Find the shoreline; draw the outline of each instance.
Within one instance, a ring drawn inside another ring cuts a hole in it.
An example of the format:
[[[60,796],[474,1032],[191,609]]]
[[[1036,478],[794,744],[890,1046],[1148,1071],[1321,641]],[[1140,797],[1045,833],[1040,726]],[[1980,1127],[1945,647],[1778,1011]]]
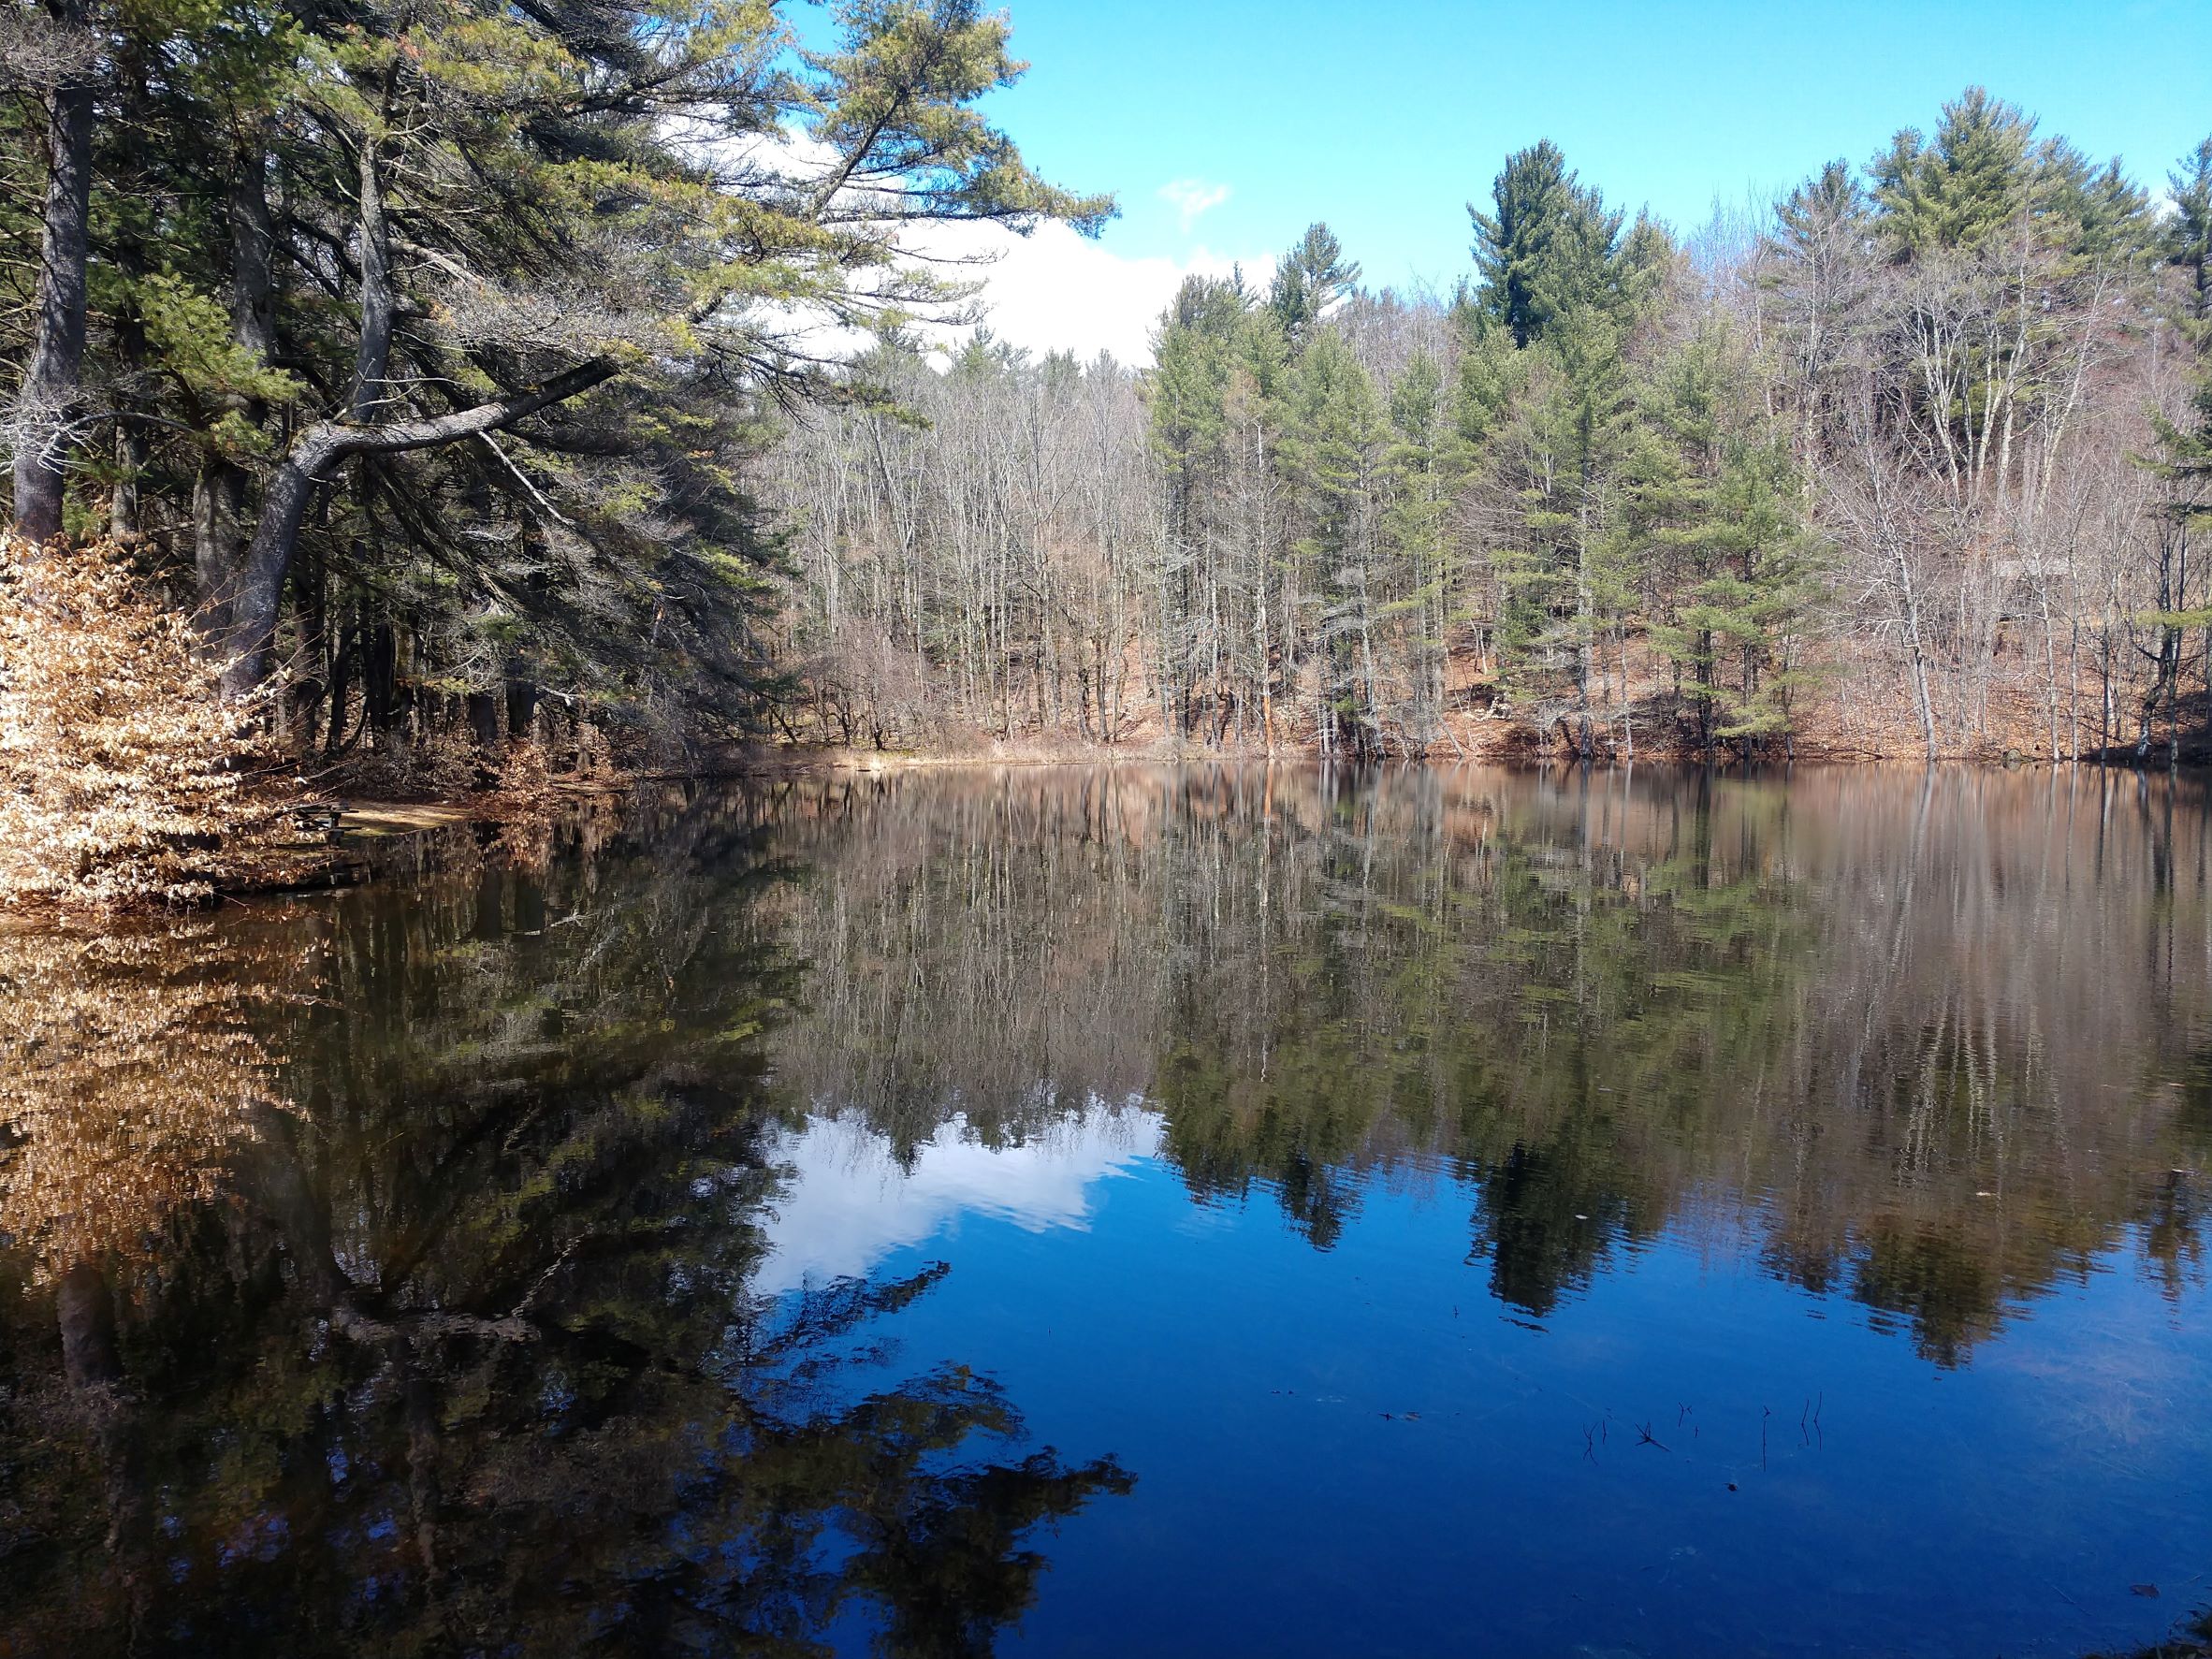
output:
[[[2212,764],[2194,753],[2171,769],[2161,762],[1948,756],[1930,761],[1888,755],[1825,754],[1746,765],[1739,762],[1707,764],[1660,755],[1588,761],[1556,757],[1427,757],[1352,764],[1325,762],[1315,752],[1199,748],[1019,746],[1006,750],[916,751],[776,747],[726,754],[693,768],[638,771],[575,789],[556,784],[543,794],[522,801],[488,793],[415,800],[341,796],[300,803],[289,811],[323,825],[322,838],[303,838],[271,847],[262,867],[219,880],[205,906],[102,908],[61,900],[0,907],[0,920],[11,926],[107,926],[162,913],[183,914],[229,903],[334,891],[373,881],[436,836],[546,826],[595,803],[615,802],[650,786],[730,784],[829,777],[877,778],[928,772],[1125,767],[1386,770],[1419,768],[1448,772],[1476,769],[1522,773],[1702,770],[1722,779],[1769,779],[1800,771],[1877,768],[2009,773],[2035,770],[2208,777]]]
[[[1332,767],[1350,771],[1386,767],[1486,768],[1521,772],[1575,769],[1615,771],[1643,765],[1710,771],[1720,775],[1768,775],[1798,767],[1906,766],[2007,770],[2078,768],[2104,771],[2212,772],[2212,746],[2185,747],[2177,763],[2168,766],[2161,743],[2140,761],[2129,750],[2057,757],[2017,750],[1999,752],[1947,751],[1929,758],[1914,752],[1824,746],[1792,756],[1746,761],[1661,749],[1580,758],[1571,753],[1506,745],[1486,752],[1430,752],[1357,761],[1332,761],[1313,748],[1171,747],[1150,743],[1124,746],[1026,744],[951,750],[859,749],[837,746],[781,746],[733,753],[723,761],[684,770],[645,771],[631,775],[633,781],[701,780],[843,771],[866,773],[978,766],[1037,767],[1057,766],[1254,764]]]

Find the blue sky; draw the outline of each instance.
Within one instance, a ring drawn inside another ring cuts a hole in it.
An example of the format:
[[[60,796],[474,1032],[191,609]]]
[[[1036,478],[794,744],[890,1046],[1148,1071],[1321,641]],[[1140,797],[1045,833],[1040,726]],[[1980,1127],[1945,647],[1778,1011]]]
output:
[[[1117,194],[1123,213],[1092,246],[1059,229],[1011,249],[988,280],[998,332],[1023,344],[1143,357],[1150,321],[1186,271],[1260,268],[1317,217],[1332,224],[1374,285],[1426,281],[1445,289],[1469,268],[1466,200],[1484,197],[1506,152],[1550,136],[1616,206],[1649,205],[1680,231],[1695,231],[1721,203],[1768,198],[1838,155],[1863,164],[1902,125],[1932,126],[1944,101],[1974,82],[2020,105],[2099,159],[2118,153],[2138,181],[2161,189],[2168,169],[2212,129],[2212,0],[2124,0],[2108,5],[1986,0],[1926,5],[1569,0],[1548,7],[1401,0],[1365,6],[1287,0],[1005,0],[1029,75],[988,108],[1055,182]]]
[[[1108,244],[1131,255],[1180,254],[1192,246],[1275,249],[1317,216],[1332,222],[1375,280],[1449,279],[1465,265],[1465,198],[1484,195],[1505,153],[1549,135],[1613,202],[1650,205],[1680,228],[1704,221],[1714,202],[1786,185],[1839,154],[1862,162],[1902,124],[1931,125],[1943,102],[1974,81],[2021,105],[2096,155],[2122,154],[2138,179],[2161,181],[2178,156],[2212,130],[2212,2],[2145,0],[2113,6],[1986,0],[1946,5],[1581,3],[1554,5],[1265,3],[1261,0],[1010,0],[1016,49],[1034,67],[993,111],[1046,171],[1068,183],[1116,191],[1124,209]],[[1186,226],[1158,190],[1192,179],[1230,193]]]

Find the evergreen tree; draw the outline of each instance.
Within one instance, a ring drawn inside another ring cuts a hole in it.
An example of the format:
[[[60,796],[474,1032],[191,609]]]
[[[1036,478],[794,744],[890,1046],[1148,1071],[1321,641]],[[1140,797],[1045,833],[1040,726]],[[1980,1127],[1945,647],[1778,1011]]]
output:
[[[1474,248],[1483,309],[1506,327],[1517,345],[1526,347],[1577,306],[1610,304],[1617,298],[1623,213],[1606,209],[1598,190],[1580,185],[1558,147],[1548,139],[1510,155],[1492,184],[1493,211],[1488,213],[1470,202],[1468,211],[1476,234]]]
[[[1617,323],[1597,305],[1581,305],[1564,314],[1536,351],[1526,394],[1499,439],[1508,519],[1517,532],[1491,554],[1503,599],[1498,633],[1502,674],[1507,686],[1528,701],[1537,731],[1548,737],[1564,723],[1578,753],[1592,756],[1601,710],[1594,699],[1601,669],[1600,650],[1627,610],[1632,596],[1626,560],[1634,546],[1620,535],[1621,485],[1637,442],[1637,415]]]
[[[1906,260],[1943,252],[1986,250],[2001,236],[2014,253],[2024,226],[2033,246],[2077,259],[2132,253],[2143,245],[2147,230],[2147,199],[2115,161],[2099,166],[2063,139],[2036,140],[2033,118],[1972,86],[1945,107],[1932,140],[1912,128],[1901,130],[1870,167],[1877,225],[1896,257]],[[1824,176],[1823,186],[1832,199],[1837,190]]]
[[[1784,247],[1801,255],[1832,239],[1840,229],[1849,231],[1863,225],[1867,211],[1867,197],[1845,160],[1826,162],[1815,176],[1793,188],[1777,204],[1778,239]]]
[[[1681,253],[1666,227],[1644,209],[1639,211],[1616,257],[1611,274],[1615,316],[1625,323],[1648,314],[1660,298],[1675,269]]]
[[[1899,255],[1978,245],[2025,206],[2036,169],[2031,145],[2034,124],[2014,105],[1992,97],[1977,85],[1943,108],[1943,118],[1932,140],[1914,128],[1902,129],[1869,167],[1884,229]]]
[[[1780,336],[1790,355],[1788,377],[1797,390],[1799,453],[1808,458],[1815,452],[1823,427],[1834,421],[1841,364],[1853,320],[1866,291],[1867,251],[1872,235],[1868,200],[1848,162],[1835,160],[1779,199],[1759,285],[1779,299]]]
[[[1325,327],[1316,336],[1290,373],[1282,458],[1300,492],[1306,531],[1299,546],[1321,587],[1320,653],[1322,671],[1320,742],[1324,754],[1358,759],[1381,754],[1372,599],[1375,546],[1374,494],[1384,429],[1373,382],[1340,331]]]
[[[2176,211],[2168,223],[2161,251],[2169,264],[2182,268],[2190,280],[2170,310],[2174,329],[2194,358],[2189,397],[2177,416],[2152,412],[2155,446],[2141,463],[2160,483],[2153,607],[2136,620],[2153,639],[2143,654],[2154,663],[2154,679],[2143,706],[2136,746],[2139,758],[2147,753],[2153,722],[2161,703],[2168,720],[2170,762],[2178,755],[2180,683],[2188,631],[2205,630],[2205,662],[2212,665],[2212,604],[2190,604],[2186,584],[2191,540],[2212,527],[2212,311],[2206,310],[2205,260],[2212,244],[2212,139],[2207,139],[2170,176]]]
[[[1391,439],[1383,462],[1390,497],[1386,520],[1392,552],[1404,568],[1405,589],[1388,609],[1405,618],[1412,664],[1414,736],[1426,747],[1444,730],[1447,671],[1454,631],[1466,618],[1460,584],[1454,507],[1464,476],[1466,450],[1454,425],[1443,371],[1430,354],[1417,350],[1390,390],[1388,403]]]
[[[2190,312],[2196,323],[2212,325],[2212,138],[2207,138],[2168,176],[2174,211],[2164,226],[2162,252],[2167,262],[2188,272],[2190,280]]]
[[[1803,680],[1798,646],[1807,617],[1821,594],[1821,549],[1804,523],[1803,485],[1787,444],[1760,408],[1755,370],[1743,342],[1723,321],[1711,319],[1658,362],[1639,394],[1642,443],[1628,493],[1628,533],[1640,546],[1652,644],[1674,666],[1695,749],[1710,753],[1720,741],[1736,741],[1746,750],[1767,740],[1790,741],[1794,698]]]
[[[1023,228],[1054,215],[1094,226],[1109,205],[1051,189],[972,105],[1019,74],[1003,22],[968,0],[868,0],[840,8],[831,49],[804,51],[779,7],[729,0],[503,8],[468,0],[392,9],[381,0],[270,9],[219,1],[85,14],[101,49],[55,66],[73,100],[86,79],[101,119],[73,276],[96,294],[86,361],[110,413],[79,420],[64,316],[0,343],[25,369],[16,401],[20,508],[41,533],[57,510],[74,533],[120,530],[191,567],[199,615],[240,692],[289,658],[300,727],[323,711],[336,749],[350,682],[366,682],[371,732],[400,723],[402,692],[457,684],[486,718],[503,681],[546,677],[605,708],[668,707],[679,684],[693,714],[742,722],[774,684],[754,627],[776,559],[738,473],[774,403],[828,391],[806,341],[822,321],[894,331],[961,289],[895,257],[902,222],[982,218]],[[38,225],[0,214],[17,263]],[[760,145],[760,137],[804,128],[812,150]],[[50,181],[77,189],[67,144]],[[113,439],[80,455],[84,431]]]
[[[1302,346],[1335,305],[1358,286],[1361,267],[1345,258],[1339,240],[1325,224],[1317,222],[1308,226],[1302,239],[1283,255],[1273,282],[1268,304],[1294,351]]]
[[[1152,437],[1166,486],[1167,549],[1161,567],[1159,593],[1161,670],[1158,677],[1163,716],[1188,733],[1196,720],[1198,638],[1194,601],[1211,498],[1223,466],[1230,389],[1236,341],[1245,320],[1246,305],[1241,286],[1194,275],[1185,279],[1155,341],[1155,367],[1147,385]]]

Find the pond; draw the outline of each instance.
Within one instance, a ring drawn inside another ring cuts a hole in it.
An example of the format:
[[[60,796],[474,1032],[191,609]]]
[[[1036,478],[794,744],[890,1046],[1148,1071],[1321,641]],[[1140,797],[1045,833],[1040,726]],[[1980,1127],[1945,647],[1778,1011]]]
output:
[[[0,1653],[1783,1654],[2086,1655],[2190,1638],[2212,1595],[2212,889],[2203,787],[2129,774],[1851,770],[1735,779],[1693,773],[1129,768],[925,771],[663,792],[540,834],[452,835],[366,886],[85,937],[0,932]]]

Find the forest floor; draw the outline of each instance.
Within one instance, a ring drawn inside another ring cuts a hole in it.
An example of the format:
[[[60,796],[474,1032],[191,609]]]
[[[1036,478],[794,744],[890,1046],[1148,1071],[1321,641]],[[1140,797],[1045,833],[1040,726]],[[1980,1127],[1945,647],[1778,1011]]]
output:
[[[1455,650],[1446,669],[1442,719],[1424,742],[1394,720],[1383,722],[1381,758],[1390,761],[1535,764],[1577,762],[1586,718],[1592,760],[1600,764],[1637,760],[1684,764],[1917,762],[1928,757],[1918,703],[1908,670],[1878,652],[1846,653],[1802,672],[1789,709],[1791,738],[1701,743],[1697,709],[1671,666],[1637,644],[1603,666],[1587,716],[1561,702],[1537,702],[1512,693],[1492,662],[1471,650]],[[929,717],[881,749],[824,740],[764,744],[710,754],[700,770],[729,775],[772,775],[825,767],[872,771],[942,764],[1068,764],[1318,759],[1311,733],[1278,719],[1272,746],[1260,735],[1256,710],[1201,688],[1178,732],[1153,697],[1134,698],[1121,714],[1113,743],[1067,726],[1039,728],[1042,711],[1019,695],[1012,724]],[[2138,764],[2145,687],[2115,684],[2109,695],[2086,660],[2072,674],[2030,648],[2034,641],[2007,636],[1975,673],[1931,671],[1927,689],[1936,726],[1934,759],[1944,763],[2046,764],[2058,760]],[[2212,706],[2202,688],[2183,691],[2176,708],[2158,708],[2140,764],[2164,764],[2173,739],[2182,764],[2212,763]],[[1277,706],[1312,708],[1320,692],[1310,672]]]

